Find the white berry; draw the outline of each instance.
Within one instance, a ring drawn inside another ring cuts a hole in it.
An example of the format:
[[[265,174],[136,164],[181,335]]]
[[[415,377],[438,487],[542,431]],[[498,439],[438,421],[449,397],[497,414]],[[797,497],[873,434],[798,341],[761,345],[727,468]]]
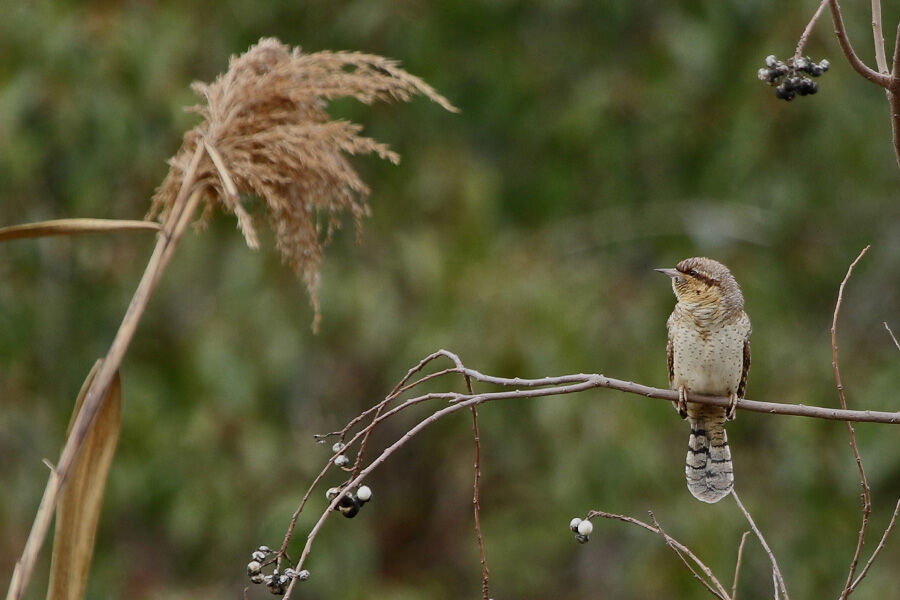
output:
[[[579,526],[582,522],[582,519],[576,517],[571,520],[569,526],[572,531],[575,532],[577,531]]]
[[[369,501],[372,496],[372,490],[368,486],[362,485],[364,486],[359,487],[357,493],[357,497],[360,501],[365,502]]]
[[[589,536],[593,530],[593,526],[591,522],[592,521],[584,520],[579,523],[577,527],[578,533],[584,536]]]

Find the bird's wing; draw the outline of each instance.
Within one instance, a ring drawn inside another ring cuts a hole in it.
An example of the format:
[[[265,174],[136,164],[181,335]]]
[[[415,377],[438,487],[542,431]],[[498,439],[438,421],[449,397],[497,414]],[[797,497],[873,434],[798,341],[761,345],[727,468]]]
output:
[[[744,340],[743,349],[743,362],[741,376],[737,391],[737,396],[744,399],[745,395],[748,376],[751,363],[750,335],[751,331],[749,320],[750,319],[745,316],[747,324],[747,332]]]
[[[670,334],[668,339],[667,346],[667,357],[668,377],[670,388],[672,386],[674,378],[674,347],[672,339]]]

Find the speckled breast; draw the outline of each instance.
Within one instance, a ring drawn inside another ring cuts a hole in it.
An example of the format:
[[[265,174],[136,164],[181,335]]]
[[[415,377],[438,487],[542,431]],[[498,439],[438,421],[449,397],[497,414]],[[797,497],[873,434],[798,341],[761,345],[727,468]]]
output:
[[[676,323],[673,329],[674,379],[673,383],[676,388],[683,385],[690,391],[703,394],[716,395],[727,395],[737,391],[743,367],[743,346],[747,326],[739,318],[729,323],[708,325],[704,327],[697,327],[693,322],[685,323]]]

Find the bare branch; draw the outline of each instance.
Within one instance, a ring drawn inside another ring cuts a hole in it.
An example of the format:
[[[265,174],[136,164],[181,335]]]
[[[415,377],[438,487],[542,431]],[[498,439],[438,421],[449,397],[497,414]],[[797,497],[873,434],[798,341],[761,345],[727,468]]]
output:
[[[675,540],[666,533],[656,519],[652,511],[648,511],[659,535],[665,540],[667,545],[671,548],[696,579],[700,581],[713,595],[724,600],[728,600],[727,593],[718,581],[713,575],[710,569],[704,564],[694,557],[695,561],[718,589],[714,589],[705,579],[700,576],[687,560],[679,548],[680,544],[676,545]]]
[[[853,592],[858,585],[868,572],[872,564],[884,547],[891,532],[896,523],[897,518],[900,511],[900,500],[899,498],[889,522],[886,528],[879,543],[859,575],[849,587],[848,595]]]
[[[667,544],[679,557],[685,565],[700,582],[715,596],[724,600],[728,600],[729,596],[721,584],[715,577],[709,568],[686,546],[670,536],[663,531],[652,512],[650,514],[656,526],[648,524],[633,517],[600,511],[591,510],[586,519],[591,520],[595,517],[617,520],[636,525],[663,537]],[[687,555],[710,579],[712,585],[698,574],[685,558]]]
[[[898,24],[898,28],[895,43],[891,72],[894,86],[898,85],[898,76],[900,76],[900,24]]]
[[[871,509],[871,495],[856,441],[854,428],[851,423],[846,422],[850,445],[858,468],[862,490],[862,521],[858,537],[857,545],[852,559],[846,583],[840,597],[842,600],[848,597],[852,592],[852,585],[864,543]],[[841,282],[833,316],[831,331],[831,339],[834,377],[842,409],[847,409],[847,404],[839,369],[837,340],[836,335],[839,313],[843,298],[843,292],[855,266],[871,247],[867,245],[850,265],[844,278]]]
[[[845,29],[840,7],[837,0],[829,0],[829,5],[834,22],[835,32],[842,50],[849,63],[859,74],[868,80],[886,89],[890,87],[892,80],[890,76],[877,72],[866,66],[853,49]]]
[[[516,389],[508,391],[477,394],[486,401],[520,398],[530,398],[569,394],[596,388],[607,388],[651,398],[672,401],[678,399],[678,392],[613,378],[598,374],[576,374],[557,377],[548,377],[536,379],[504,378],[486,375],[466,367],[462,372],[480,382],[510,387],[540,388],[536,389]],[[828,420],[900,424],[900,412],[846,410],[804,405],[767,402],[739,399],[738,408],[752,412],[808,417]],[[686,400],[694,403],[728,407],[729,397],[711,396],[689,393]],[[442,399],[451,402],[466,401],[474,396],[449,392],[430,393],[420,399]],[[456,368],[444,370],[441,374],[461,372]],[[339,435],[339,431],[325,435]],[[362,419],[358,417],[353,420],[358,423]],[[369,413],[379,405],[363,413]],[[391,400],[397,396],[388,396]]]
[[[489,581],[490,577],[486,559],[480,517],[480,489],[481,465],[480,437],[478,423],[477,407],[472,406],[474,440],[475,448],[473,505],[476,536],[479,551],[482,570],[482,590],[483,600],[490,600],[489,587]],[[467,378],[467,383],[471,394],[471,385]]]
[[[900,167],[900,86],[900,56],[899,52],[895,56],[894,70],[895,74],[891,76],[892,87],[886,93],[889,102],[892,131],[892,140],[894,148],[896,161]],[[900,45],[900,26],[898,26],[898,37],[897,41]]]
[[[386,449],[356,476],[342,488],[347,489],[357,486],[374,470],[386,460],[398,449],[428,426],[447,415],[476,405],[485,401],[484,397],[476,395],[465,401],[457,403],[436,412],[419,422],[399,439]],[[313,527],[307,537],[307,541],[299,558],[296,569],[300,570],[311,550],[311,546],[328,517],[334,510],[341,499],[342,494],[338,494],[322,514]],[[285,600],[288,600],[297,581],[296,577],[291,582],[285,594]],[[401,407],[396,407],[379,418],[382,420],[397,412]],[[428,395],[407,401],[401,406],[405,406],[414,401],[421,401]],[[371,426],[367,429],[371,431]]]
[[[894,343],[898,349],[899,351],[900,349],[900,343],[895,336],[893,332],[888,325],[887,322],[883,322],[884,326],[888,332]]]
[[[474,449],[475,449],[474,466],[473,503],[474,523],[482,570],[482,594],[483,600],[490,600],[490,576],[487,564],[480,518],[480,489],[481,467],[481,450],[477,406],[472,406]],[[470,395],[474,394],[471,379],[468,375],[464,375],[467,390]],[[464,366],[458,356],[454,355],[453,360],[458,368],[464,369]]]
[[[848,588],[848,595],[853,592],[858,585],[866,575],[874,561],[885,546],[887,539],[896,523],[897,518],[900,511],[900,500],[899,498],[891,518],[877,546],[859,575]],[[883,323],[885,327],[898,350],[900,350],[900,344],[892,331],[886,322]]]
[[[752,517],[740,500],[736,490],[732,489],[731,495],[733,496],[737,505],[746,518],[768,556],[772,565],[773,575],[773,579],[777,580],[777,584],[775,587],[775,596],[778,597],[778,591],[779,585],[784,596],[785,600],[789,600],[789,596],[781,573],[774,555],[761,532],[757,527]]]
[[[882,28],[881,0],[871,0],[872,12],[872,24],[874,41],[876,58],[876,64],[879,72],[883,74],[889,74],[886,57],[883,31]]]
[[[794,65],[801,56],[801,55],[815,25],[822,13],[829,0],[822,0],[800,37],[794,55]]]
[[[402,393],[429,379],[434,378],[446,373],[456,372],[463,373],[462,364],[457,354],[441,349],[422,359],[416,366],[411,368],[384,400],[361,414],[348,424],[340,434],[341,441],[348,430],[360,421],[373,412],[375,413],[374,420],[378,419],[387,405]],[[441,357],[446,357],[456,365],[456,369],[450,369],[427,376],[410,385],[406,385],[409,380],[431,362]],[[353,467],[352,476],[358,475],[368,442],[369,431],[364,436]]]
[[[748,530],[743,533],[738,549],[731,594],[731,600],[737,600],[737,589],[739,573],[742,563],[742,557],[743,551],[747,537],[751,532]]]

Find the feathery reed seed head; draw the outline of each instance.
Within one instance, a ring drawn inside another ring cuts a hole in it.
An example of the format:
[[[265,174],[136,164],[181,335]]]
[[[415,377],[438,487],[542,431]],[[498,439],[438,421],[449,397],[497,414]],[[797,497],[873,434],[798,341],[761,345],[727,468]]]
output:
[[[235,216],[249,247],[258,248],[257,222],[265,218],[274,232],[275,244],[282,258],[306,284],[315,313],[314,329],[319,319],[317,292],[323,249],[341,223],[340,214],[349,212],[358,228],[371,209],[365,200],[370,191],[347,159],[349,155],[372,154],[396,164],[400,157],[384,144],[360,135],[361,125],[342,120],[331,120],[326,110],[328,100],[349,96],[367,104],[379,101],[407,101],[420,93],[453,113],[458,110],[425,82],[401,69],[396,61],[374,55],[352,52],[319,52],[307,54],[266,37],[241,56],[231,58],[228,71],[209,84],[195,82],[192,87],[202,98],[202,104],[187,109],[200,114],[204,120],[185,134],[181,148],[170,160],[170,171],[154,195],[148,218],[167,219],[198,145],[203,144],[205,150],[191,191],[203,190],[205,206],[197,226],[206,226],[216,207]],[[250,215],[241,203],[240,194],[259,196],[265,208],[264,214]]]

